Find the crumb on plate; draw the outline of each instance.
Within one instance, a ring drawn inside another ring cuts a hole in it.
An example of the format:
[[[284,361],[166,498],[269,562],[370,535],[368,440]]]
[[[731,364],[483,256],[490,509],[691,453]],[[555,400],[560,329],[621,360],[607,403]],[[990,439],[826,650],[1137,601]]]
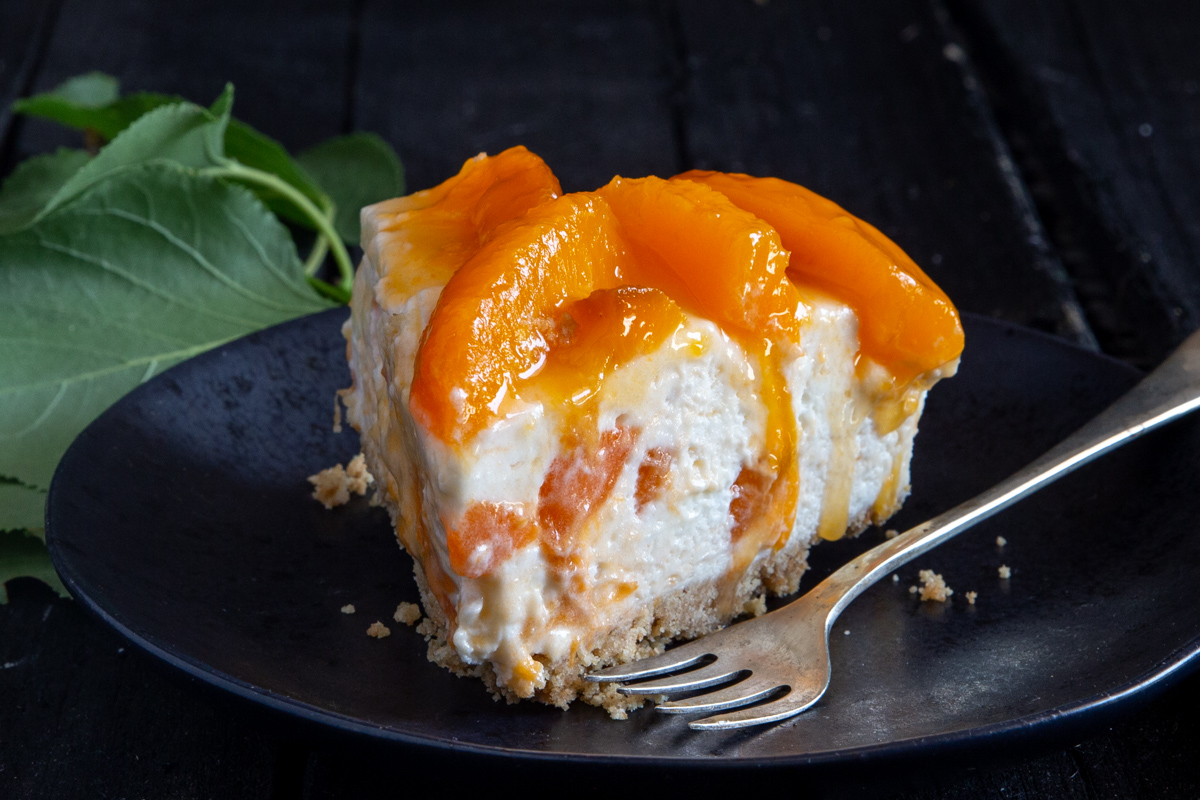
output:
[[[757,595],[757,596],[745,602],[743,606],[743,613],[755,617],[761,616],[767,612],[765,595]]]
[[[896,538],[899,534],[898,530],[894,529],[886,529],[885,532],[885,538],[889,540]]]
[[[366,468],[364,455],[359,453],[344,468],[339,464],[306,478],[314,487],[312,497],[328,509],[345,504],[349,501],[351,494],[365,495],[368,489],[374,482],[374,478]]]
[[[1001,548],[1005,547],[1007,543],[1006,537],[1001,536],[997,536],[996,541],[996,545]]]
[[[973,591],[968,591],[965,595],[969,605],[975,605],[977,597],[977,592]]]
[[[942,576],[930,570],[920,570],[919,577],[923,584],[920,589],[920,600],[927,601],[945,602],[954,592],[946,583]]]
[[[390,636],[391,632],[389,628],[380,621],[376,621],[369,626],[367,630],[367,635],[371,637],[380,639]]]
[[[357,608],[352,604],[347,604],[341,607],[341,613],[349,615],[355,613]]]
[[[1010,578],[1012,573],[1011,568],[1005,565],[1001,565],[998,570],[999,577],[1006,580]]]
[[[419,605],[407,602],[401,602],[397,607],[394,613],[393,618],[396,622],[411,626],[421,619],[422,613]]]

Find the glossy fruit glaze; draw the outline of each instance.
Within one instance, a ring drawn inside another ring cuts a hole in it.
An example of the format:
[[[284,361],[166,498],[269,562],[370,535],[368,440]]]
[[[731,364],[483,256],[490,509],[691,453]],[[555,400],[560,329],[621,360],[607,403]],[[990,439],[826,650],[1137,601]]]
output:
[[[898,388],[956,358],[962,347],[962,328],[951,302],[904,253],[879,231],[805,188],[779,180],[694,171],[672,178],[616,179],[595,192],[562,195],[548,167],[524,147],[470,160],[458,175],[436,188],[398,200],[390,264],[406,263],[406,274],[386,273],[384,291],[402,293],[445,283],[418,352],[409,409],[426,431],[452,447],[469,441],[515,400],[544,401],[566,412],[562,446],[543,483],[536,512],[516,504],[477,504],[446,525],[451,567],[468,578],[485,575],[520,547],[537,538],[551,563],[567,564],[574,558],[574,536],[592,509],[604,502],[639,432],[633,428],[596,429],[594,397],[611,370],[658,347],[679,330],[686,311],[715,322],[758,363],[759,394],[768,412],[764,451],[758,463],[746,466],[731,489],[735,571],[764,546],[783,544],[793,524],[798,485],[795,419],[781,360],[786,351],[794,352],[807,311],[802,292],[813,288],[850,304],[860,315],[861,353],[890,371]],[[658,492],[673,454],[655,451],[639,466],[638,503]],[[702,347],[697,341],[670,341],[673,348]]]
[[[484,245],[502,224],[560,195],[561,189],[557,179],[543,161],[523,147],[514,147],[492,157],[480,155],[468,160],[457,175],[433,188],[382,203],[377,207],[381,216],[390,216],[391,223],[381,230],[385,251],[377,255],[376,262],[381,268],[388,267],[377,290],[386,297],[405,298],[422,289],[446,284],[458,269]]]
[[[776,229],[789,252],[788,277],[797,284],[815,287],[846,303],[857,312],[860,322],[860,352],[888,369],[901,385],[958,357],[963,347],[963,331],[955,307],[936,284],[899,247],[875,227],[855,217],[831,201],[799,185],[774,178],[756,178],[745,175],[691,170],[671,180],[704,184],[722,193],[738,206],[751,212]]]

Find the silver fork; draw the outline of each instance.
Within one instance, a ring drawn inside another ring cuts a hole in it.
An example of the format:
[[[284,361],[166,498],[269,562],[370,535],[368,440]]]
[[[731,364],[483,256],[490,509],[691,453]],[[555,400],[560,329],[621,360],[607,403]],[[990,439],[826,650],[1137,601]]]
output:
[[[726,711],[769,699],[766,703],[689,722],[695,730],[730,729],[780,721],[807,710],[821,698],[830,683],[829,631],[839,614],[851,601],[886,574],[1093,459],[1200,407],[1200,334],[1193,333],[1163,364],[1098,416],[1040,458],[1001,483],[970,500],[866,552],[847,563],[799,599],[768,614],[726,628],[652,658],[591,673],[586,679],[596,682],[655,680],[617,687],[626,695],[665,695],[711,689],[708,693],[656,705],[659,711],[673,713]]]

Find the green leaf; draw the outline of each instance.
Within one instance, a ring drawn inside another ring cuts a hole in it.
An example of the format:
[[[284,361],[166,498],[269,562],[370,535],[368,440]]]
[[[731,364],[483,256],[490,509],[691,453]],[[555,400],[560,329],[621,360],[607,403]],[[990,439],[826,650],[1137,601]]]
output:
[[[0,478],[0,531],[22,530],[39,531],[43,529],[46,492],[24,486],[14,481]]]
[[[171,165],[148,164],[115,172],[74,201],[56,208],[29,228],[0,238],[0,403],[0,472],[32,487],[45,488],[62,453],[74,437],[103,410],[129,390],[178,361],[261,328],[330,306],[309,289],[289,233],[247,189]]]
[[[332,201],[294,159],[290,156],[282,145],[251,127],[236,120],[231,120],[225,135],[225,154],[247,166],[277,175],[307,197],[319,208],[323,210],[332,208]],[[253,187],[256,193],[275,213],[293,222],[312,228],[314,224],[290,202],[271,190]]]
[[[335,228],[347,243],[358,244],[360,239],[360,210],[364,206],[404,194],[404,177],[402,165],[392,148],[377,135],[368,133],[355,133],[328,140],[299,155],[297,159],[301,165],[333,200],[336,207]]]
[[[197,108],[178,96],[150,93],[138,93],[117,99],[115,93],[116,80],[98,72],[70,80],[54,91],[16,102],[13,107],[17,112],[52,120],[76,129],[95,131],[107,140],[112,140],[146,113],[167,105],[176,106],[185,105]],[[230,119],[225,134],[223,155],[236,159],[247,166],[275,174],[297,189],[321,209],[332,208],[332,202],[279,143],[242,122]],[[102,103],[88,101],[69,91],[65,94],[59,93],[77,81],[82,81],[90,76],[100,76],[111,81],[114,91],[110,99]],[[313,223],[291,203],[269,190],[252,187],[274,212],[294,222],[313,229]],[[228,88],[208,111],[214,117],[223,117],[233,96]],[[161,134],[166,126],[166,120],[157,119],[155,130]]]
[[[84,107],[93,108],[102,107],[116,100],[119,95],[119,82],[117,78],[98,71],[93,71],[69,79],[47,94],[49,96]]]
[[[66,590],[53,567],[44,544],[39,538],[20,532],[0,532],[0,604],[7,603],[8,599],[5,584],[14,578],[31,577],[41,580],[61,596],[65,597],[69,596]]]
[[[163,105],[184,102],[182,97],[146,92],[118,97],[119,84],[116,78],[96,71],[72,78],[49,92],[18,100],[13,105],[13,110],[18,113],[50,120],[80,130],[94,131],[106,140],[111,140],[135,120],[147,112]]]
[[[74,175],[55,193],[43,211],[43,215],[78,196],[92,186],[119,171],[147,163],[170,162],[186,167],[199,168],[219,166],[224,163],[224,133],[229,120],[229,109],[232,98],[232,87],[228,86],[217,103],[225,110],[218,116],[203,107],[187,102],[160,107],[144,115],[122,132]]]
[[[0,189],[0,234],[15,231],[31,223],[54,195],[91,158],[86,151],[61,148],[56,153],[32,157],[20,163]]]

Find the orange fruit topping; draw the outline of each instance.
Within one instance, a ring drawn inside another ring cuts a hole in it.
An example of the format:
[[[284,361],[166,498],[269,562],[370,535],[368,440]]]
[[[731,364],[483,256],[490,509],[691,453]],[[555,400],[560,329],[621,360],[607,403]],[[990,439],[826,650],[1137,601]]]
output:
[[[480,155],[466,161],[459,173],[436,187],[382,203],[375,207],[380,216],[391,216],[390,221],[381,227],[383,252],[375,254],[375,262],[381,269],[391,267],[383,276],[381,288],[385,296],[405,298],[424,288],[444,285],[458,268],[480,248],[500,225],[561,194],[560,183],[543,161],[523,147],[513,147],[493,157]]]
[[[471,437],[490,421],[519,383],[537,373],[549,352],[547,337],[558,309],[568,303],[589,297],[595,290],[619,286],[622,265],[629,261],[615,219],[601,198],[580,194],[564,196],[533,208],[501,229],[447,282],[425,332],[425,339],[417,355],[409,409],[426,429],[445,442],[461,442]]]
[[[777,233],[766,223],[734,205],[720,193],[698,184],[656,178],[626,179],[618,177],[596,192],[607,201],[620,221],[634,259],[627,272],[628,283],[660,288],[677,301],[733,333],[762,337],[783,336],[794,342],[798,337],[797,313],[801,298],[784,274],[789,259]]]
[[[792,252],[787,275],[797,283],[823,290],[854,308],[860,320],[860,352],[889,369],[900,385],[959,356],[963,346],[963,332],[958,314],[949,299],[901,249],[874,226],[851,215],[835,203],[799,185],[774,178],[755,178],[745,175],[692,170],[671,180],[706,185],[720,192],[739,207],[753,213],[777,230],[785,247]]]
[[[655,289],[639,287],[622,287],[614,289],[599,289],[586,298],[564,305],[556,315],[555,324],[543,331],[550,348],[544,367],[536,375],[537,390],[550,396],[556,405],[568,404],[581,406],[594,397],[606,375],[622,364],[658,348],[662,341],[683,323],[683,313],[679,306],[662,292]]]

